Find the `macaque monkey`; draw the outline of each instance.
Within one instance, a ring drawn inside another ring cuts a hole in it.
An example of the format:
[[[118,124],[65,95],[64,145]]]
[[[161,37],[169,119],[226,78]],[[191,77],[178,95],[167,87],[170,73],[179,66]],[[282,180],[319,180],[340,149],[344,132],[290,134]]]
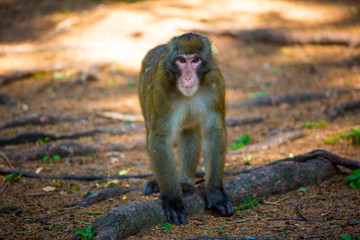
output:
[[[139,98],[146,125],[148,151],[154,172],[155,178],[144,185],[143,193],[148,195],[160,190],[160,197],[162,201],[162,206],[168,222],[178,224],[188,224],[187,215],[182,198],[182,194],[191,193],[195,188],[194,178],[202,149],[206,172],[205,187],[207,207],[216,209],[224,216],[231,216],[234,212],[232,205],[224,192],[222,183],[224,163],[227,141],[227,137],[225,125],[225,91],[223,78],[213,59],[210,41],[206,37],[191,33],[172,38],[168,44],[160,45],[149,51],[143,60],[139,80]],[[172,146],[172,141],[177,138],[178,157],[180,174],[178,176]]]

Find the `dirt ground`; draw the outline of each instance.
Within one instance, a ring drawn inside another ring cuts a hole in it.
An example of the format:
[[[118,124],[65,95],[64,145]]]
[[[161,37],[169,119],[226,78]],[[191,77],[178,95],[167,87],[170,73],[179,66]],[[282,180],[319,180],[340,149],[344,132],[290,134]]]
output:
[[[0,75],[17,70],[39,69],[39,73],[45,69],[63,66],[60,70],[36,74],[0,87],[0,93],[16,101],[16,105],[0,104],[0,122],[31,113],[43,113],[79,116],[88,119],[80,122],[62,122],[54,125],[34,126],[28,125],[0,130],[0,137],[10,137],[26,131],[38,131],[60,135],[100,127],[113,127],[123,125],[121,121],[99,117],[98,111],[108,111],[130,114],[141,114],[135,85],[141,61],[147,50],[193,28],[208,27],[215,29],[248,29],[271,28],[297,31],[306,34],[314,34],[319,32],[352,34],[360,37],[360,1],[235,1],[231,0],[213,1],[198,0],[174,1],[135,1],[67,0],[60,1],[46,0],[0,0]],[[214,236],[271,236],[286,239],[340,239],[340,234],[347,234],[354,237],[360,235],[360,191],[352,189],[344,181],[351,171],[342,167],[340,174],[316,186],[312,186],[305,192],[297,190],[260,200],[274,204],[260,204],[249,210],[236,212],[232,217],[225,218],[214,216],[208,211],[204,215],[189,217],[189,225],[171,227],[169,233],[157,228],[146,229],[129,239],[176,239],[203,235]],[[259,92],[269,95],[298,94],[346,88],[360,88],[360,48],[337,45],[279,45],[245,41],[227,36],[209,35],[217,51],[216,58],[226,82],[226,100],[228,104],[249,100],[251,94]],[[142,194],[141,188],[147,179],[132,179],[111,184],[111,187],[128,185],[139,189],[85,208],[67,208],[63,206],[80,199],[97,181],[56,180],[24,178],[17,182],[6,182],[4,174],[0,177],[1,187],[0,207],[11,205],[11,210],[0,212],[0,239],[67,239],[75,233],[75,229],[80,229],[99,218],[87,212],[106,212],[129,202],[158,200],[158,195],[147,197]],[[332,95],[325,99],[295,104],[282,104],[278,106],[227,109],[227,117],[263,117],[264,122],[228,128],[228,144],[244,133],[251,133],[251,143],[259,143],[274,135],[300,128],[303,122],[326,120],[326,109],[347,100],[360,100],[359,91],[341,95]],[[275,160],[321,148],[350,159],[360,161],[360,147],[345,141],[332,145],[325,144],[323,140],[360,124],[360,111],[339,116],[325,128],[305,129],[307,136],[267,150],[227,156],[225,171],[234,171],[261,166]],[[33,172],[40,169],[42,175],[83,174],[113,175],[124,169],[129,174],[145,174],[151,172],[146,151],[129,151],[100,153],[87,156],[71,156],[55,160],[52,165],[45,161],[12,162],[13,167]],[[145,130],[136,123],[132,123],[135,130],[128,134],[116,135],[105,133],[74,140],[86,143],[106,143],[128,142],[145,137]],[[69,85],[72,73],[96,71],[97,79],[78,84]],[[1,153],[14,152],[33,147],[39,144],[25,144],[0,146]],[[0,157],[0,167],[11,168],[10,164]],[[299,221],[299,202],[301,206],[300,212],[309,221]],[[251,154],[250,165],[245,165],[243,158]],[[48,186],[56,186],[54,191],[43,190]],[[204,163],[201,159],[199,169],[203,168]],[[91,191],[103,189],[100,185]]]

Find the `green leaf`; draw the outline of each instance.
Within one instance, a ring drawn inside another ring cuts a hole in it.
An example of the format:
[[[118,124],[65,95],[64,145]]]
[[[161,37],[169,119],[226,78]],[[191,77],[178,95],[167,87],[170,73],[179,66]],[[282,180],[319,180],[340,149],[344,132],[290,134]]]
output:
[[[5,181],[6,181],[10,180],[16,173],[11,173],[7,175],[6,174]]]
[[[340,141],[341,137],[342,136],[339,135],[335,136],[331,138],[325,139],[324,142],[326,144],[334,144]]]
[[[5,178],[5,182],[6,181],[18,182],[22,176],[24,174],[20,173],[12,173],[8,174]]]
[[[340,234],[340,237],[345,240],[352,240],[352,239],[351,235],[344,234]]]
[[[126,87],[129,88],[135,88],[136,86],[136,82],[131,82],[127,84]]]
[[[302,192],[306,192],[311,188],[309,187],[300,187],[298,190]]]
[[[38,79],[44,76],[44,72],[36,72],[38,73],[34,73],[32,76],[33,79]]]
[[[345,180],[345,182],[353,181],[354,180],[358,179],[358,177],[354,175],[353,176],[352,174],[348,176]]]
[[[87,212],[88,215],[99,215],[103,214],[103,212]]]
[[[276,75],[280,75],[282,71],[280,67],[278,67],[274,69],[274,74]]]
[[[236,139],[235,143],[234,143],[230,145],[229,150],[233,150],[241,148],[250,143],[251,135],[248,133],[244,133],[246,134],[242,135]]]
[[[352,171],[351,175],[353,175],[359,178],[360,178],[360,168],[358,169],[356,169]]]
[[[355,128],[350,130],[334,136],[325,140],[324,143],[328,144],[332,144],[336,143],[341,139],[347,140],[351,143],[358,145],[360,145],[360,128]]]
[[[58,155],[54,155],[52,158],[52,159],[57,160],[61,159],[62,158]]]
[[[110,79],[107,83],[107,87],[110,88],[115,84],[115,80],[114,79]]]
[[[61,72],[55,72],[53,75],[53,76],[56,82],[57,81],[63,81],[65,78],[65,74]]]
[[[253,197],[245,201],[234,207],[235,212],[236,211],[240,210],[244,210],[254,207],[258,204],[258,199],[255,197]]]
[[[306,122],[301,125],[301,128],[326,128],[327,126],[327,122],[323,121],[314,121],[310,122]]]
[[[263,97],[267,95],[267,93],[262,91],[260,91],[258,92],[250,93],[248,96],[249,99],[253,99]]]
[[[76,185],[72,186],[70,188],[71,191],[78,191],[80,188]]]
[[[360,189],[360,179],[356,179],[358,180],[352,181],[350,182],[349,186],[354,189]]]

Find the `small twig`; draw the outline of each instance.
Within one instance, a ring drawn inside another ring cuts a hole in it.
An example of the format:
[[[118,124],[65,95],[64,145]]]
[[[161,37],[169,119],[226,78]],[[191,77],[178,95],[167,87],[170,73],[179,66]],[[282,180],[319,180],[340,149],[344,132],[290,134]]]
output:
[[[2,187],[0,191],[0,195],[1,195],[8,185],[9,181],[6,181]]]
[[[80,207],[87,207],[92,205],[101,201],[103,201],[109,198],[121,195],[137,189],[139,188],[135,187],[127,188],[118,187],[116,188],[112,188],[106,189],[96,192],[92,194],[86,198],[79,201],[77,201],[68,205],[65,205],[65,207],[79,206]]]
[[[297,206],[297,211],[300,216],[306,221],[309,221],[301,211],[301,203],[298,203]]]
[[[274,202],[271,202],[263,200],[263,204],[273,205],[277,205],[281,202],[289,198],[287,197],[284,198]]]
[[[270,218],[265,220],[272,221],[279,221],[277,220],[282,221],[303,221],[306,219],[302,218]]]
[[[10,167],[14,168],[13,164],[11,162],[5,154],[1,151],[0,152],[0,153],[6,161]]]

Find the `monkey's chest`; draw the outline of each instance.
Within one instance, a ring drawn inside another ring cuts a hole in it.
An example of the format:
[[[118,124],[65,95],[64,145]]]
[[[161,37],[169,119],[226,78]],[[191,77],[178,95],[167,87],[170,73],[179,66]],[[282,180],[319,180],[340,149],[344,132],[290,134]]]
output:
[[[202,101],[194,99],[196,100],[186,102],[182,102],[182,104],[178,105],[175,110],[173,119],[172,123],[175,125],[178,130],[195,127],[197,126],[201,126],[202,124],[206,119],[209,111],[209,106],[208,108],[207,102],[202,99]]]

